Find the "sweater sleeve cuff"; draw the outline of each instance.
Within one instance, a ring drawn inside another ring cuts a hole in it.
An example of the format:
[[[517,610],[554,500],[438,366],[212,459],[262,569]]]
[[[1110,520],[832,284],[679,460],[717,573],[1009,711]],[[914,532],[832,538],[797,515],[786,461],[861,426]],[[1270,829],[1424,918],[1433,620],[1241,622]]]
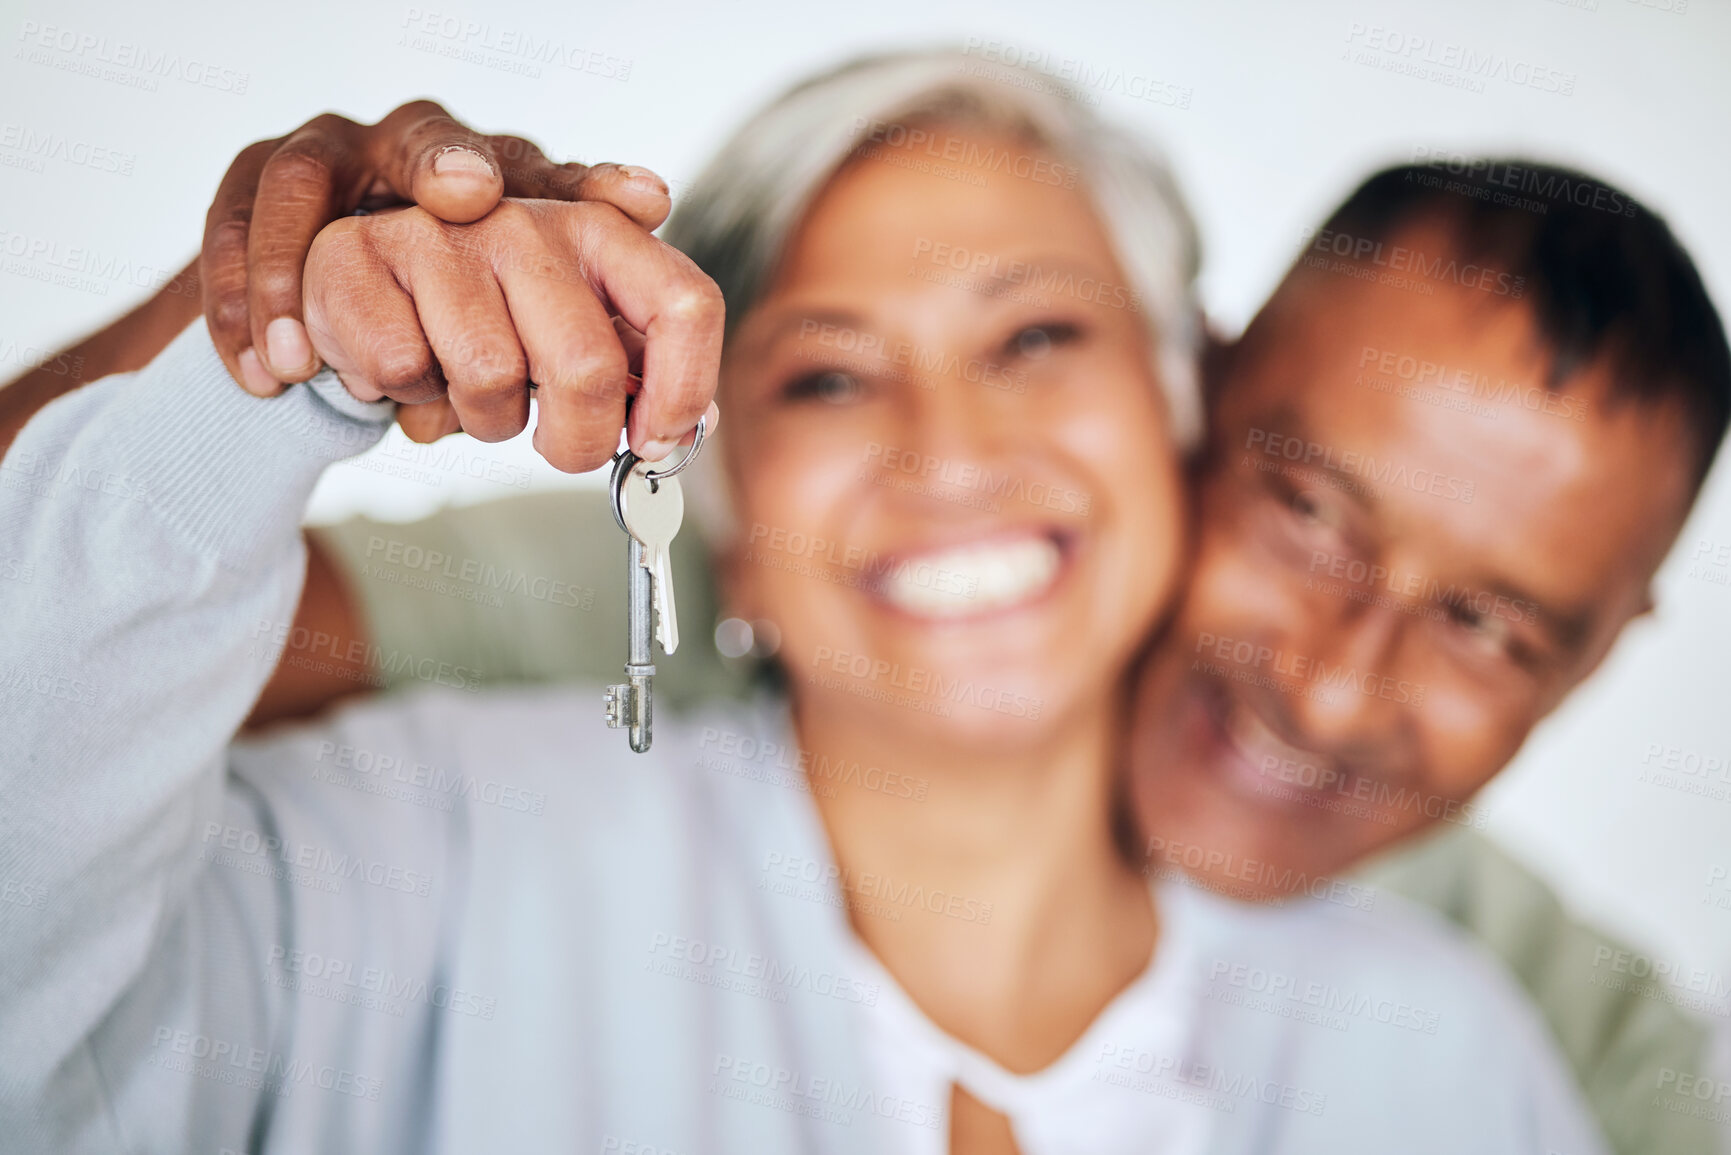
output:
[[[124,385],[109,410],[116,465],[160,516],[232,568],[247,568],[297,529],[315,484],[328,464],[364,453],[384,435],[395,412],[395,403],[356,401],[328,368],[306,383],[292,385],[276,398],[257,398],[237,387],[215,350],[202,318],[194,322],[158,358]]]

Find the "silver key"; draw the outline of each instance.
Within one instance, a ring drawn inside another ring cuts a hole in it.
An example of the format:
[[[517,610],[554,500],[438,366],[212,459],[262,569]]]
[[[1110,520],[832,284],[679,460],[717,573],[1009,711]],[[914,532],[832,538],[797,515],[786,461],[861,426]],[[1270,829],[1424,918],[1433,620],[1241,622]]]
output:
[[[620,495],[621,515],[628,533],[641,545],[641,565],[650,573],[656,619],[656,637],[665,653],[672,654],[678,647],[678,632],[671,567],[670,547],[682,524],[684,508],[682,488],[677,478],[649,479],[649,465],[641,463],[631,470],[622,487]]]
[[[678,634],[669,548],[683,522],[683,493],[673,474],[683,469],[701,447],[705,428],[700,420],[691,451],[672,469],[654,470],[626,449],[615,458],[610,489],[615,520],[628,535],[628,660],[625,666],[627,682],[608,686],[605,697],[607,723],[612,728],[628,727],[631,748],[638,753],[648,751],[652,742],[652,678],[655,672],[650,653],[651,617],[655,619],[653,631],[668,655],[677,649]]]

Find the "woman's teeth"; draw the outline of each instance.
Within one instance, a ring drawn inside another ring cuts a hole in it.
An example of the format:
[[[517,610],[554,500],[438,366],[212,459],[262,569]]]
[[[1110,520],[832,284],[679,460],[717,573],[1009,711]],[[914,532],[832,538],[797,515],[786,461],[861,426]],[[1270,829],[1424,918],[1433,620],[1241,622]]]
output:
[[[1033,600],[1049,588],[1059,572],[1062,558],[1058,545],[1048,537],[1031,535],[1009,539],[994,539],[901,558],[879,588],[885,600],[902,611],[929,618],[958,619],[990,613]]]

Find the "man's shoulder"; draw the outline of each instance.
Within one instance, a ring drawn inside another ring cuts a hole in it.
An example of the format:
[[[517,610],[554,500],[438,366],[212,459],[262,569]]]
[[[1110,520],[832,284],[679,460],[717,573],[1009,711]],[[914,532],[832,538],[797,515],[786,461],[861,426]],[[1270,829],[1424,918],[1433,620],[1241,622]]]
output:
[[[1577,918],[1545,880],[1489,837],[1471,829],[1448,829],[1375,863],[1359,875],[1366,882],[1429,908],[1482,945],[1518,983],[1541,1015],[1618,1150],[1712,1151],[1711,1126],[1665,1105],[1681,1077],[1703,1070],[1709,1035],[1708,1028],[1670,1000],[1662,983],[1637,981],[1634,973],[1653,969],[1660,960],[1587,921]]]

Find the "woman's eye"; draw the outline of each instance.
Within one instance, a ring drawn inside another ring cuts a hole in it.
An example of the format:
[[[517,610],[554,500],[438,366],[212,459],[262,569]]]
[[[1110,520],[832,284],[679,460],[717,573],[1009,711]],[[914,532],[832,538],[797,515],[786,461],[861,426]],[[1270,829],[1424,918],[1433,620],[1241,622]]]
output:
[[[831,404],[844,404],[857,399],[863,388],[859,379],[845,372],[831,370],[812,374],[796,379],[786,386],[784,393],[788,399],[821,401]]]
[[[1037,360],[1049,354],[1054,347],[1074,341],[1080,334],[1079,327],[1066,323],[1052,323],[1025,327],[1017,331],[1006,344],[1006,354]]]

